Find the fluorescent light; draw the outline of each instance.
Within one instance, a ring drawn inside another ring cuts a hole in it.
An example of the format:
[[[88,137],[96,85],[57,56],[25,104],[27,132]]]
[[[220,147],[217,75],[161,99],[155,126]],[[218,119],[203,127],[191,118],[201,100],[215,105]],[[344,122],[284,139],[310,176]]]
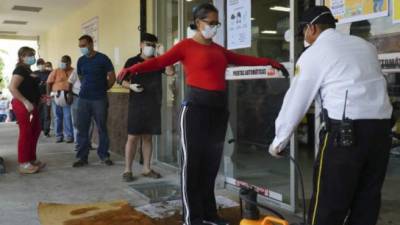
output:
[[[252,21],[254,21],[256,19],[252,17],[251,20]]]
[[[286,7],[278,6],[274,6],[269,8],[271,9],[269,10],[279,11],[286,12],[290,12],[290,8]]]
[[[277,34],[277,31],[275,30],[264,30],[260,32],[263,34]]]
[[[188,2],[192,2],[192,0],[185,0]]]

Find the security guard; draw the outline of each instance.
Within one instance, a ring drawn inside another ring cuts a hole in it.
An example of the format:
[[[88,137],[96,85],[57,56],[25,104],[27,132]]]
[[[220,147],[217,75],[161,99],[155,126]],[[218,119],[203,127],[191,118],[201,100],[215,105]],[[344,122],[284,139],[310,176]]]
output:
[[[279,158],[295,129],[307,111],[314,99],[317,98],[317,108],[321,108],[324,127],[321,133],[320,150],[315,163],[314,172],[314,189],[309,212],[309,224],[314,225],[343,225],[345,221],[349,225],[375,225],[379,214],[381,195],[381,190],[386,172],[391,142],[390,136],[392,107],[389,101],[386,84],[377,57],[377,52],[373,45],[357,37],[343,34],[335,30],[335,20],[329,9],[323,6],[318,6],[310,9],[305,12],[301,22],[301,27],[305,40],[310,46],[301,56],[297,62],[294,79],[286,95],[279,115],[276,121],[276,136],[269,149],[270,154]]]

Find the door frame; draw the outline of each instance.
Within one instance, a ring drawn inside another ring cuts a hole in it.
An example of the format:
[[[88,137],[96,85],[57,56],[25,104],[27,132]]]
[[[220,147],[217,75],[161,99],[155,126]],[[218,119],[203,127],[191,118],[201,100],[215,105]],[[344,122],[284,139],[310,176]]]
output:
[[[297,175],[295,165],[290,161],[290,200],[289,204],[277,201],[270,198],[260,196],[260,202],[272,205],[277,206],[282,209],[287,210],[291,212],[297,212],[299,209],[298,204],[298,194]],[[285,62],[284,64],[289,66],[290,80],[292,80],[294,72],[295,64],[297,59],[295,50],[296,40],[295,34],[297,33],[297,24],[296,17],[297,19],[298,8],[296,4],[296,0],[289,0],[291,9],[289,18],[290,30],[292,31],[290,41],[290,53],[289,62]],[[178,36],[179,40],[183,40],[185,29],[184,24],[184,8],[185,0],[178,0]],[[158,27],[157,21],[159,20],[157,12],[158,8],[158,2],[164,0],[153,0],[153,12],[154,18],[153,22],[154,32],[157,33]],[[296,138],[296,133],[291,137],[290,146],[290,154],[293,158],[297,159],[297,154],[298,148]],[[158,146],[159,138],[157,137],[155,141],[154,155],[156,162],[176,168],[176,167],[160,161],[158,159]],[[182,91],[183,95],[185,91],[184,79],[181,79],[179,86]],[[178,76],[182,76],[183,71],[180,67]],[[322,0],[316,0],[316,4],[321,4]],[[234,188],[236,187],[231,185],[225,184]],[[226,9],[226,0],[225,3],[225,11]],[[227,37],[225,39],[225,46],[226,42]],[[314,140],[318,140],[317,138]]]

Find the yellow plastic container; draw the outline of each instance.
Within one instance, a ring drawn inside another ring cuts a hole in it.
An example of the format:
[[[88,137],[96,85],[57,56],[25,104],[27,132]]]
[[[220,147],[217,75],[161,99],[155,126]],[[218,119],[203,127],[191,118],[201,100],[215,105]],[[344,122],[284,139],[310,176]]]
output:
[[[280,219],[275,217],[268,216],[263,219],[258,220],[253,220],[243,219],[240,223],[240,225],[289,225],[289,223],[285,220]]]

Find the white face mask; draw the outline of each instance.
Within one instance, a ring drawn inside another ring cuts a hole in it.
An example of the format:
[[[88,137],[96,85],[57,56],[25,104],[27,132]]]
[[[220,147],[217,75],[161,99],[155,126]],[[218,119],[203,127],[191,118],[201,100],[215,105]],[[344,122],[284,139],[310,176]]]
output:
[[[304,47],[307,48],[311,46],[310,42],[309,44],[305,39],[304,42]]]
[[[204,30],[201,31],[202,34],[205,39],[212,39],[217,33],[218,26],[214,26],[206,25],[204,29]]]
[[[154,56],[155,50],[155,48],[150,46],[144,46],[143,51],[144,56],[149,57],[150,57]]]
[[[43,71],[45,70],[45,66],[43,65],[39,65],[37,66],[38,70]]]

